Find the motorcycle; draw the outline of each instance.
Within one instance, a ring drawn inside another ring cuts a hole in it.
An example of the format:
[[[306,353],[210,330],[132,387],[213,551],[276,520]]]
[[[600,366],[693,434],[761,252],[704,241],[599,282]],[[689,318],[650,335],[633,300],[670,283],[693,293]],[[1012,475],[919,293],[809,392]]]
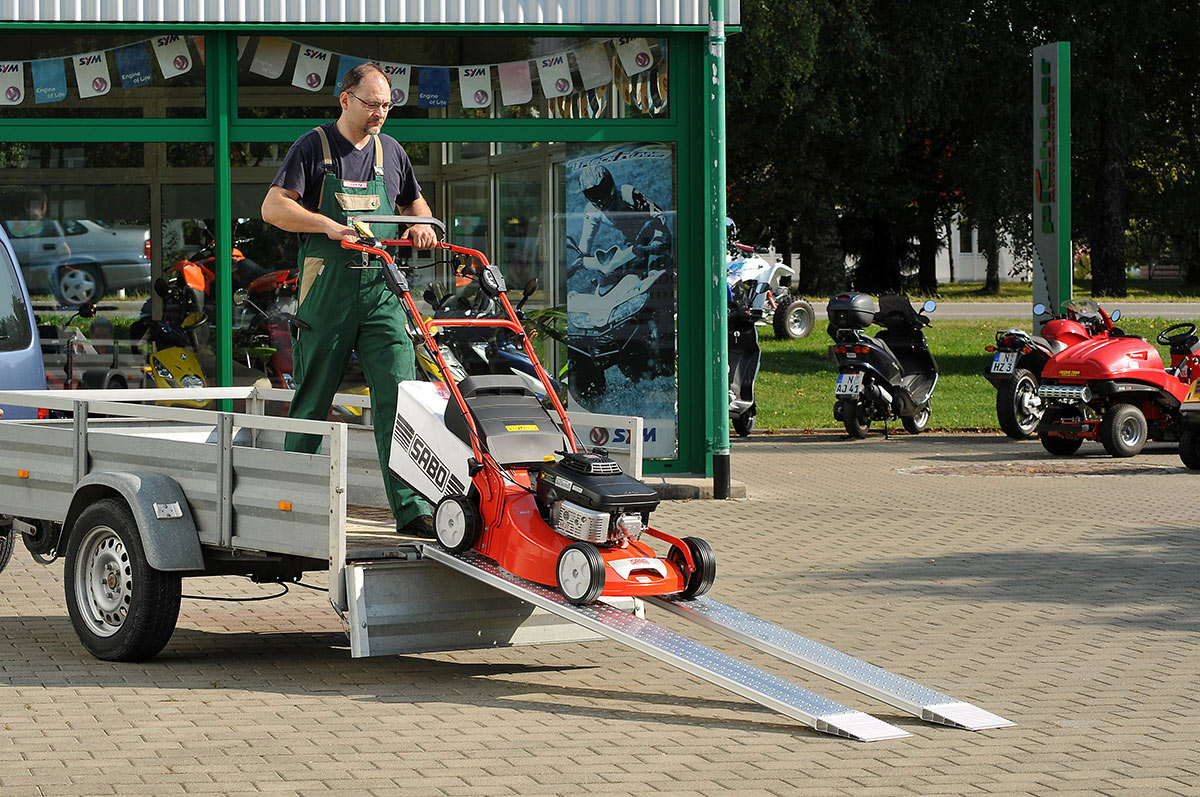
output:
[[[1078,451],[1084,440],[1099,440],[1108,454],[1115,457],[1130,457],[1139,453],[1147,441],[1179,441],[1185,425],[1180,410],[1195,377],[1200,375],[1200,339],[1195,334],[1196,324],[1186,322],[1168,326],[1157,335],[1156,342],[1169,347],[1170,365],[1165,367],[1157,348],[1141,338],[1111,327],[1107,335],[1079,343],[1055,355],[1044,367],[1038,395],[1048,405],[1037,430],[1043,446],[1050,454],[1069,455]]]
[[[205,241],[198,250],[178,260],[165,269],[164,276],[168,281],[179,281],[198,294],[200,301],[197,306],[197,311],[204,312],[211,317],[213,313],[217,270],[215,253],[216,243],[215,236],[206,228]],[[241,287],[249,288],[257,279],[270,275],[265,268],[243,254],[237,247],[252,242],[253,238],[236,236],[236,229],[231,254],[231,266],[230,270],[233,289]]]
[[[985,376],[997,390],[996,405],[999,425],[1008,437],[1015,439],[1027,439],[1034,434],[1043,414],[1043,401],[1036,395],[1043,369],[1050,358],[1074,344],[1097,337],[1108,336],[1112,323],[1120,318],[1120,310],[1115,310],[1110,319],[1093,300],[1066,304],[1064,315],[1054,317],[1043,325],[1040,336],[1018,329],[997,330],[995,345],[987,345],[984,350],[993,355]],[[1046,315],[1046,306],[1038,302],[1033,308],[1035,317]]]
[[[79,306],[63,327],[39,323],[38,328],[48,386],[52,389],[119,389],[145,387],[149,381],[145,355],[135,341],[117,340],[112,322],[108,319],[98,316],[98,311],[115,310],[116,306],[98,306],[89,301]],[[90,337],[72,323],[76,318],[91,319]]]
[[[729,390],[729,413],[731,425],[737,434],[743,437],[748,436],[754,428],[757,409],[754,396],[754,384],[759,370],[761,354],[756,323],[763,317],[764,312],[758,300],[770,290],[765,284],[755,279],[747,279],[728,287],[728,364],[730,385]]]
[[[252,281],[248,287],[234,290],[233,303],[242,310],[234,331],[235,346],[250,367],[264,372],[273,387],[294,390],[291,324],[295,323],[297,276],[295,270],[275,270]]]
[[[600,250],[590,256],[579,253],[582,279],[588,290],[568,290],[568,360],[573,392],[584,400],[603,394],[607,388],[606,370],[615,364],[626,379],[636,380],[672,373],[675,359],[673,274],[659,259],[639,252],[640,246],[631,245]]]
[[[726,270],[728,287],[734,288],[743,281],[752,280],[764,287],[755,293],[755,309],[762,312],[757,323],[772,325],[777,339],[802,339],[810,334],[815,324],[815,312],[811,304],[801,297],[791,297],[788,290],[796,276],[795,271],[779,260],[768,262],[762,255],[765,251],[738,242],[731,238],[727,244]],[[727,232],[736,233],[736,228],[727,224]]]
[[[834,414],[852,438],[865,438],[871,421],[876,420],[886,422],[898,417],[909,434],[919,434],[928,428],[931,417],[931,398],[939,372],[922,331],[930,323],[925,314],[936,309],[936,302],[927,299],[920,313],[913,309],[906,294],[880,296],[878,313],[869,295],[847,293],[832,297],[826,309],[830,321],[828,332],[834,341],[839,373],[836,386]],[[883,328],[875,338],[864,333],[864,329],[873,323]]]

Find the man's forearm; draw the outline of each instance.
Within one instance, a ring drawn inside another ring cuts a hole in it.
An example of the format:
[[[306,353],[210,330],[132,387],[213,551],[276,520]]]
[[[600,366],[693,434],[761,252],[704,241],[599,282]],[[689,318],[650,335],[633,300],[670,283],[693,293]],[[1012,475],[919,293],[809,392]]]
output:
[[[268,192],[261,209],[264,221],[284,231],[298,233],[314,233],[339,238],[345,226],[326,216],[307,209],[296,200],[291,198],[275,185]]]

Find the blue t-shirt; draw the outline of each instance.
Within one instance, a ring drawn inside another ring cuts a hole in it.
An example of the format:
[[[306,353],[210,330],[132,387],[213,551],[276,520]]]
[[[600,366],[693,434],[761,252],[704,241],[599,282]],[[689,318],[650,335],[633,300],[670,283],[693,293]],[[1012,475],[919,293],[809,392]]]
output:
[[[310,210],[317,211],[324,172],[322,147],[317,132],[309,130],[292,145],[271,184],[300,194],[302,204]],[[388,193],[397,208],[405,208],[422,194],[410,161],[402,146],[392,137],[380,133],[379,138],[384,150],[384,177]],[[359,151],[336,130],[336,122],[330,122],[322,125],[328,139],[335,172],[341,180],[368,181],[374,177],[375,153],[374,144],[370,141]],[[380,213],[390,213],[392,208],[380,208]]]

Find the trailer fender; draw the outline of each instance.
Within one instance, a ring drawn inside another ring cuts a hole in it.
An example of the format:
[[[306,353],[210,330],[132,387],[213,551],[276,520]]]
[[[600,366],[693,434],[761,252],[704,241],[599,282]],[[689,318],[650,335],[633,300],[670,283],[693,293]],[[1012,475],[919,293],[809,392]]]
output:
[[[63,526],[68,532],[81,512],[94,502],[108,496],[119,495],[132,509],[149,566],[160,571],[200,571],[204,569],[204,561],[197,530],[181,486],[173,479],[163,474],[144,472],[93,472],[84,477],[76,488]]]

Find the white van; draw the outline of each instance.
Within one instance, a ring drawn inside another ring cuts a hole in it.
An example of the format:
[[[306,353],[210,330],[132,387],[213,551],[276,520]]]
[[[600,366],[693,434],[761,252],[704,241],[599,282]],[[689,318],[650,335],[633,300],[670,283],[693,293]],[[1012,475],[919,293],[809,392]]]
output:
[[[10,241],[4,231],[0,228],[0,389],[46,389],[46,379],[36,322],[31,309],[30,299]],[[10,419],[36,417],[37,409],[21,407],[0,406],[3,418]]]

